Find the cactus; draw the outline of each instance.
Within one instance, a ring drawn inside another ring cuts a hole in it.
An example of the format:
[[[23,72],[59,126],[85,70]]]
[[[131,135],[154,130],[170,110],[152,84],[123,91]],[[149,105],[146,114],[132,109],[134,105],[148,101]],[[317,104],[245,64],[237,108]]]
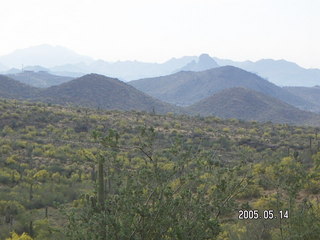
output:
[[[95,166],[93,165],[91,172],[91,180],[94,182],[96,182],[96,177],[95,170]]]
[[[33,183],[30,183],[29,196],[29,200],[32,201],[33,197]]]
[[[104,181],[104,172],[103,161],[104,160],[100,159],[98,165],[98,201],[99,205],[103,210],[104,206],[105,200]]]
[[[309,147],[311,151],[312,149],[312,137],[309,137]]]
[[[97,200],[95,196],[90,196],[89,200],[90,198],[91,207],[94,209],[98,208],[97,207]]]
[[[32,238],[34,234],[33,229],[33,223],[32,219],[29,223],[29,234]]]

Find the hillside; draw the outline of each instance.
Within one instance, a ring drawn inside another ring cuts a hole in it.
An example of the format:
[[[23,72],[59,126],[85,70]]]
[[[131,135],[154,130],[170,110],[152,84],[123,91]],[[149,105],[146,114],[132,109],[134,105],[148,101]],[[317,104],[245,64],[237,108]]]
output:
[[[82,106],[103,109],[111,109],[127,111],[132,110],[160,113],[174,112],[179,113],[185,112],[183,109],[160,101],[149,96],[129,85],[117,79],[111,78],[96,74],[89,74],[84,76],[59,85],[41,89],[32,87],[10,78],[6,76],[0,75],[0,97],[4,98],[27,99],[31,101],[37,101],[56,104]]]
[[[243,88],[230,88],[217,93],[194,104],[187,109],[197,114],[208,116],[209,115],[213,115],[224,118],[235,118],[245,120],[254,120],[262,122],[267,122],[269,121],[278,123],[303,124],[320,125],[320,115],[300,110],[279,100],[255,91]]]
[[[285,89],[291,93],[305,100],[314,104],[315,106],[315,107],[314,111],[319,112],[320,112],[320,88],[319,86],[316,86],[312,87],[284,87],[284,89]]]
[[[157,113],[175,112],[180,111],[180,109],[169,104],[163,103],[143,93],[129,85],[117,79],[111,78],[96,74],[89,74],[84,76],[63,84],[45,89],[40,92],[38,99],[47,102],[59,104],[74,104],[72,105],[91,107],[105,109],[131,110],[135,110],[151,112],[154,111]]]
[[[3,75],[0,75],[0,97],[5,98],[25,99],[30,99],[36,96],[39,91],[38,89],[27,85],[15,80]]]
[[[54,75],[49,73],[45,71],[25,71],[14,74],[10,74],[6,76],[16,80],[21,82],[35,87],[44,88],[56,85],[69,81],[73,79],[72,77],[60,76]]]
[[[229,66],[225,66],[200,72],[179,72],[171,75],[154,78],[150,78],[132,81],[129,84],[146,93],[163,101],[179,105],[186,106],[190,105],[224,89],[236,87],[241,87],[251,89],[276,98],[295,106],[305,109],[310,109],[312,104],[265,80],[257,75],[235,67]]]

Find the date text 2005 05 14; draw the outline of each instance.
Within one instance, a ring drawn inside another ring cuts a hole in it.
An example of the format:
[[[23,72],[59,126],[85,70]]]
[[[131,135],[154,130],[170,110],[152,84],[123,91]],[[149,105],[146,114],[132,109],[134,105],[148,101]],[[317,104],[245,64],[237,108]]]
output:
[[[276,211],[271,209],[269,210],[265,210],[261,211],[257,210],[239,210],[238,219],[242,220],[246,220],[265,219],[270,219],[268,220],[277,219],[288,219],[289,217],[289,211],[287,210],[282,210]]]

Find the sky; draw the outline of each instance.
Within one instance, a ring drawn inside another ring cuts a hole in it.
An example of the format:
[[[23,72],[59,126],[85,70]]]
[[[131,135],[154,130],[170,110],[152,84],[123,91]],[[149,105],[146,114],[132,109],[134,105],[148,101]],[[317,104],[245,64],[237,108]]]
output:
[[[80,54],[109,61],[126,60],[135,60],[149,62],[163,62],[173,57],[192,56],[207,53],[212,56],[240,61],[247,60],[255,61],[263,58],[282,59],[295,62],[306,68],[320,68],[320,33],[319,29],[320,17],[320,0],[314,0],[53,0],[14,0],[6,1],[2,0],[0,10],[0,32],[1,36],[0,55],[8,54],[14,50],[42,44],[60,45],[71,49]]]

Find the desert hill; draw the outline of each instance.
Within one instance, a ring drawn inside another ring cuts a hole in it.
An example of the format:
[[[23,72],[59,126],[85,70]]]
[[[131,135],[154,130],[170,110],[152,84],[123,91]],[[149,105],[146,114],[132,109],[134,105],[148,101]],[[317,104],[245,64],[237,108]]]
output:
[[[32,87],[15,80],[3,75],[0,75],[0,97],[5,98],[26,99],[30,99],[34,97],[38,94],[39,90],[39,89]]]
[[[305,100],[310,102],[315,105],[315,107],[314,111],[316,112],[320,112],[320,86],[315,86],[313,87],[284,87],[284,89],[285,89],[291,93]]]
[[[164,113],[172,111],[179,111],[179,108],[162,102],[149,96],[129,85],[115,78],[111,78],[96,74],[89,74],[60,85],[47,88],[41,91],[39,95],[39,99],[48,102],[59,104],[68,104],[105,109],[132,110],[137,110],[150,112],[154,111],[157,113]]]
[[[259,92],[243,88],[229,88],[231,89],[226,89],[200,101],[187,108],[191,112],[205,116],[209,115],[213,115],[224,118],[235,118],[245,120],[254,120],[262,122],[267,122],[269,121],[278,123],[299,124],[303,124],[320,125],[320,115],[305,111],[299,109],[272,97],[266,95]]]

